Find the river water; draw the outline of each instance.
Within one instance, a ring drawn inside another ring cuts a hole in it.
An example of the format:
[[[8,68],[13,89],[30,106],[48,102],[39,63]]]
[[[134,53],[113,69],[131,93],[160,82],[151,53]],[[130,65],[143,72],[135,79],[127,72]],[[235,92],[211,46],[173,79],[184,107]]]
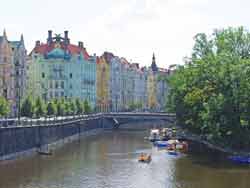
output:
[[[164,150],[158,150],[143,138],[148,135],[148,131],[133,131],[121,130],[119,131],[107,132],[94,136],[87,137],[73,143],[68,144],[55,151],[52,156],[41,156],[37,155],[15,161],[3,162],[0,163],[0,188],[250,188],[250,167],[246,166],[238,166],[228,163],[216,162],[209,157],[201,155],[190,154],[177,157],[168,155]],[[152,153],[152,162],[148,164],[137,163],[138,154],[142,152]]]

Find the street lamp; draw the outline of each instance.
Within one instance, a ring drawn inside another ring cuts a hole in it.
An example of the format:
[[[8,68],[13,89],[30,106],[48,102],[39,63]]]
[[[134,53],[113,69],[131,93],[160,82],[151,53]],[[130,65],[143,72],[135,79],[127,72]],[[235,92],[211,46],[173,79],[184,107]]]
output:
[[[20,111],[20,103],[21,99],[20,90],[20,69],[19,71],[20,65],[19,61],[16,61],[15,65],[16,71],[16,78],[17,94],[17,100],[18,100],[17,102],[18,108],[17,107],[18,112],[17,110],[18,121],[18,125],[20,125],[20,114],[21,116]]]

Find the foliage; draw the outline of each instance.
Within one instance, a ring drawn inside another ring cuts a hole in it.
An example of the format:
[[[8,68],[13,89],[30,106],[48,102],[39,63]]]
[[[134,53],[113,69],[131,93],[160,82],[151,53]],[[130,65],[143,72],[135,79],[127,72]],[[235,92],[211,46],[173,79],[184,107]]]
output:
[[[57,113],[57,109],[56,105],[53,101],[49,101],[51,102],[48,102],[47,107],[47,115],[50,116],[58,114]]]
[[[84,107],[80,100],[77,98],[75,102],[76,106],[76,113],[78,114],[82,114],[84,111]]]
[[[64,99],[57,99],[56,103],[57,113],[58,116],[64,116],[65,114],[65,103]]]
[[[167,80],[171,88],[169,93],[167,106],[169,111],[176,112],[176,116],[179,123],[186,126],[191,130],[205,135],[208,139],[229,145],[238,148],[243,148],[249,146],[250,142],[250,137],[248,136],[250,132],[250,42],[250,33],[241,27],[239,28],[231,28],[219,30],[215,30],[212,36],[208,36],[204,33],[195,35],[195,43],[190,61],[183,66],[178,68],[174,74]]]
[[[69,107],[70,111],[71,116],[72,115],[76,114],[76,112],[77,108],[76,110],[76,105],[74,100],[70,100],[69,103],[69,105],[70,109]]]
[[[10,112],[10,107],[8,102],[5,98],[0,96],[0,117],[3,117],[9,114]]]
[[[36,100],[34,110],[35,108],[35,111],[36,117],[40,117],[45,115],[46,111],[46,106],[45,108],[44,100],[43,102],[39,96]]]
[[[65,100],[67,101],[64,102],[65,114],[68,115],[72,114],[70,107],[70,105],[69,101]]]
[[[129,104],[129,109],[131,110],[142,109],[143,105],[141,102],[132,102],[130,103]]]
[[[89,113],[92,111],[91,107],[88,101],[85,99],[83,104],[84,108],[84,112],[88,114]]]
[[[31,96],[28,96],[24,101],[21,107],[21,116],[29,117],[32,118],[34,113],[34,107],[33,100]]]

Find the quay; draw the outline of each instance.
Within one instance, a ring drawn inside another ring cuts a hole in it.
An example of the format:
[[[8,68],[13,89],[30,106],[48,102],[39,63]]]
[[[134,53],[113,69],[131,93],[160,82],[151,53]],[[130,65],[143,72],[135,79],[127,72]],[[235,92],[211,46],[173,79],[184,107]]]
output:
[[[166,125],[175,123],[175,114],[157,113],[99,113],[97,114],[93,114],[74,116],[51,118],[30,119],[12,120],[12,125],[5,125],[0,128],[0,161],[5,160],[14,159],[36,153],[50,154],[52,150],[65,144],[81,138],[81,137],[99,133],[105,130],[110,129],[126,127],[129,123],[131,129],[137,129],[136,124],[132,123],[139,123],[140,127],[138,128],[149,128],[159,124]],[[141,122],[150,122],[146,124]]]

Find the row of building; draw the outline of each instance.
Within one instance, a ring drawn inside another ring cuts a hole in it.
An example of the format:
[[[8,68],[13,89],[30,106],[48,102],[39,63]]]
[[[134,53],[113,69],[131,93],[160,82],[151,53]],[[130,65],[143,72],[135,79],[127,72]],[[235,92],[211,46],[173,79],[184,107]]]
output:
[[[41,43],[40,41],[36,41],[35,46],[28,56],[25,48],[23,36],[17,41],[12,41],[8,40],[5,30],[0,39],[0,95],[5,97],[10,102],[12,109],[12,116],[17,115],[21,100],[29,95],[38,97],[39,96],[46,101],[56,98],[78,98],[83,100],[87,99],[95,111],[124,111],[128,110],[133,106],[143,109],[163,110],[166,104],[167,84],[164,80],[170,73],[169,69],[164,69],[157,67],[154,54],[152,59],[152,63],[150,67],[140,67],[138,63],[132,63],[123,58],[108,52],[104,52],[102,56],[89,55],[81,40],[77,45],[71,43],[68,35],[68,31],[64,31],[64,37],[56,33],[54,37],[51,30],[49,30],[47,39],[45,43]]]

